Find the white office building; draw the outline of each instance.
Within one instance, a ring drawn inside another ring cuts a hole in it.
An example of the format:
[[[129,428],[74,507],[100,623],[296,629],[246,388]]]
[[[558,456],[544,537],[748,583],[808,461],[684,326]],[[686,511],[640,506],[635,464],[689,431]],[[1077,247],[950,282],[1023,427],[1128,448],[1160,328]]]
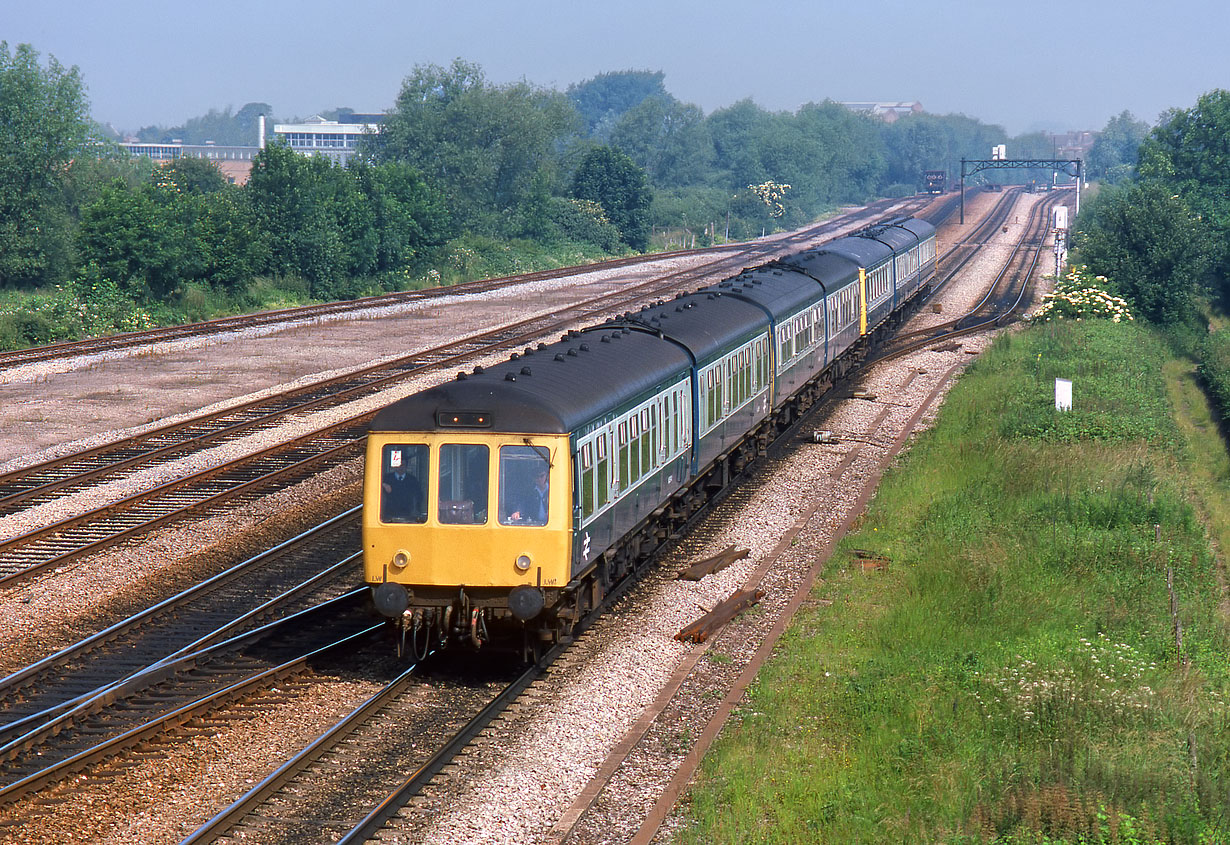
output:
[[[361,138],[365,135],[378,133],[381,129],[378,122],[339,123],[316,116],[302,123],[292,124],[275,124],[274,133],[286,141],[292,150],[301,154],[326,156],[335,162],[344,165],[356,154]],[[363,115],[370,119],[376,115]]]

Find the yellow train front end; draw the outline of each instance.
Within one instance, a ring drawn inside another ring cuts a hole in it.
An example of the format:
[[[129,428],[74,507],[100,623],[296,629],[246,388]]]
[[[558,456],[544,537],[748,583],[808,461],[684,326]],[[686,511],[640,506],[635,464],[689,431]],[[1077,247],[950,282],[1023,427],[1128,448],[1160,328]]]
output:
[[[572,540],[572,488],[568,435],[497,432],[486,428],[482,414],[433,431],[372,431],[368,438],[364,493],[363,536],[365,582],[371,586],[376,609],[397,624],[402,643],[418,655],[432,645],[460,639],[478,645],[493,637],[498,627],[540,627],[570,580]]]

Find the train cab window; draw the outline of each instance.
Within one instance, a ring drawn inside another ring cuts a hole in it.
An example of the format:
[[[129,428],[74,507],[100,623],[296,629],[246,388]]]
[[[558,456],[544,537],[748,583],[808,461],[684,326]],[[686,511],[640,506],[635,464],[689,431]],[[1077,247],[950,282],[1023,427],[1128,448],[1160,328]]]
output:
[[[426,522],[427,510],[428,447],[424,445],[388,444],[383,447],[380,507],[380,521],[386,523],[421,524]]]
[[[499,489],[499,520],[502,525],[533,526],[542,526],[547,523],[549,515],[549,500],[550,466],[547,452],[544,448],[528,446],[503,446],[500,450]]]
[[[438,522],[449,524],[485,524],[487,520],[489,477],[489,449],[486,445],[466,444],[445,444],[440,447],[439,458],[439,501]]]

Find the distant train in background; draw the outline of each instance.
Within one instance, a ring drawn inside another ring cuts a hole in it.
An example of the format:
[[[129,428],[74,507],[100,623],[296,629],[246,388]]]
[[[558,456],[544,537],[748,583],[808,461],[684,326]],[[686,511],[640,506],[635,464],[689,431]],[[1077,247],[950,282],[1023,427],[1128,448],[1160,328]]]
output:
[[[543,643],[569,635],[575,622],[773,441],[861,358],[869,344],[894,325],[932,282],[936,266],[935,228],[922,219],[889,219],[832,242],[749,270],[722,282],[512,355],[510,360],[400,400],[377,413],[371,425],[366,452],[363,529],[364,571],[377,609],[397,626],[402,647],[421,655],[430,644],[459,640],[476,644],[519,630],[529,656]]]

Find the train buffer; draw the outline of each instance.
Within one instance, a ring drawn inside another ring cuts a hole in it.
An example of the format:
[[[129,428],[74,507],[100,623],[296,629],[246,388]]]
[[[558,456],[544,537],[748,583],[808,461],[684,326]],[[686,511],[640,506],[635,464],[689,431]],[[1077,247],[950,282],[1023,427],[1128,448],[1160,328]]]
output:
[[[677,633],[674,638],[684,642],[701,643],[705,641],[723,625],[745,610],[756,604],[765,594],[763,590],[738,590],[706,614]]]
[[[691,565],[680,571],[677,578],[681,580],[698,581],[702,579],[707,575],[720,571],[737,561],[748,557],[750,553],[748,549],[738,549],[732,544],[719,553]]]

